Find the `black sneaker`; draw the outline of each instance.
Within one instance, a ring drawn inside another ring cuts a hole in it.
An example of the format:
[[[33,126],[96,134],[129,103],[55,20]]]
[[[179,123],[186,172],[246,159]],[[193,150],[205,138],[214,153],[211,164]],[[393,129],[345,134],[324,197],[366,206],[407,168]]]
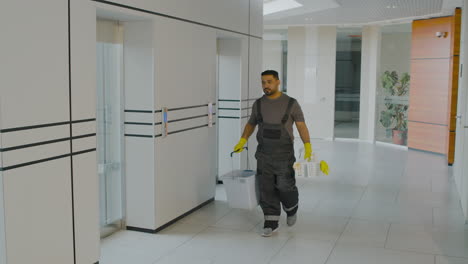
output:
[[[279,227],[279,225],[277,221],[265,221],[263,230],[262,232],[262,236],[265,237],[271,237],[274,233],[278,231]]]

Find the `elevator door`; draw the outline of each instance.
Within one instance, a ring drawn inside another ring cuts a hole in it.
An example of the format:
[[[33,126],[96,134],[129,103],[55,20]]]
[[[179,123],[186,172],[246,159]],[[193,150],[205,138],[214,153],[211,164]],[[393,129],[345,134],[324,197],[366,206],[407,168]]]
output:
[[[98,170],[100,186],[100,215],[101,235],[106,236],[120,229],[123,225],[123,169],[122,171],[123,143],[122,101],[123,41],[123,31],[122,27],[118,22],[97,20],[97,83],[98,155]]]

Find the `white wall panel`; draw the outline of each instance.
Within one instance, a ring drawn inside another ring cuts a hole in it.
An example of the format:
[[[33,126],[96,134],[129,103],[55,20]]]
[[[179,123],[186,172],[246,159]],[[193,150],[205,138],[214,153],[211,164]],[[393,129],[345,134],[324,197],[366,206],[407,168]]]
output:
[[[68,121],[68,58],[67,1],[60,0],[24,1],[8,0],[3,2],[0,11],[0,22],[3,26],[0,31],[2,38],[2,47],[0,51],[0,93],[2,97],[3,110],[2,115],[3,128],[7,128],[54,122]],[[36,15],[40,13],[45,13],[48,15]]]
[[[34,129],[22,130],[9,133],[2,133],[3,147],[12,147],[26,144],[30,144],[45,141],[69,137],[70,132],[69,125],[62,125],[60,126],[46,127]]]
[[[66,154],[70,153],[69,152],[69,141],[65,141],[61,142],[33,147],[19,149],[3,153],[3,166],[6,167],[38,160]]]
[[[151,229],[155,230],[154,207],[155,209],[154,199],[155,195],[154,182],[154,147],[153,139],[149,138],[142,138],[126,137],[125,141],[126,149],[126,164],[125,168],[126,184],[126,211],[127,215],[126,220],[128,226]]]
[[[191,0],[173,0],[169,1],[165,0],[112,0],[112,2],[126,5],[181,18],[231,30],[248,34],[249,28],[249,0],[238,0],[234,1],[230,0],[199,0],[195,1]]]
[[[263,35],[263,0],[250,0],[250,35],[260,37],[264,36]]]
[[[166,107],[170,108],[205,104],[210,101],[215,102],[216,31],[212,29],[165,18],[155,18],[155,31],[154,35],[155,51],[155,100],[157,108]],[[155,183],[156,223],[157,227],[163,225],[209,199],[214,197],[215,187],[215,156],[216,128],[209,128],[205,127],[180,133],[157,139],[155,149]],[[206,124],[205,119],[196,119],[185,123],[193,126]],[[182,128],[186,126],[182,124],[170,124],[170,128]],[[190,110],[179,110],[187,117],[191,116]],[[170,121],[174,112],[168,112]]]
[[[85,264],[94,263],[99,260],[100,254],[100,241],[99,218],[99,204],[98,195],[99,195],[97,171],[97,161],[96,152],[90,152],[73,157],[74,189],[74,195],[75,201],[74,205],[75,213],[75,234],[76,254],[77,264]],[[76,151],[89,148],[80,142],[74,142]],[[95,138],[91,138],[86,140],[91,142],[86,145],[96,145]]]
[[[215,85],[216,41],[215,30],[208,28],[165,18],[155,17],[155,30],[154,34],[155,52],[155,100],[157,108],[166,107],[172,108],[173,107],[188,106],[204,104],[215,99],[208,96],[214,96],[213,92]]]
[[[456,141],[455,150],[455,160],[453,174],[454,178],[460,198],[462,207],[467,222],[468,224],[468,164],[466,161],[468,154],[468,108],[467,104],[468,100],[468,78],[466,78],[468,71],[467,67],[462,67],[459,82],[457,111],[457,115],[461,116],[461,118],[457,119]],[[468,5],[468,0],[463,0],[462,17],[461,40],[461,46],[460,63],[464,65],[468,65],[468,53],[467,55],[468,47],[468,9],[466,8]]]
[[[124,58],[125,66],[124,83],[125,109],[148,110],[154,110],[153,98],[154,76],[154,66],[153,55],[154,51],[153,38],[153,25],[151,21],[137,21],[133,22],[124,22]]]
[[[48,162],[4,172],[5,219],[7,231],[6,235],[8,264],[39,263],[73,263],[73,246],[71,192],[70,165],[69,157]]]
[[[0,264],[6,264],[6,248],[5,225],[5,221],[4,216],[5,218],[4,209],[4,195],[3,172],[0,172]],[[4,154],[0,152],[0,167],[3,167],[3,160],[2,156]],[[0,129],[2,128],[1,115],[1,96],[0,99]],[[2,134],[0,134],[0,148],[3,148],[2,141]]]
[[[96,12],[92,2],[79,0],[70,0],[71,16],[71,78],[72,100],[72,120],[96,118]],[[99,260],[100,252],[99,207],[99,193],[96,152],[90,152],[73,157],[74,204],[76,259],[76,264],[85,264],[94,263]],[[96,121],[72,124],[72,132],[74,136],[92,133],[96,133]],[[96,136],[73,140],[73,152],[96,148]]]
[[[291,27],[288,31],[288,95],[296,98],[301,105],[310,132],[311,138],[333,138],[334,116],[335,86],[336,52],[336,27],[322,26],[324,27]],[[295,134],[298,138],[298,133],[295,128]]]
[[[68,10],[67,1],[57,0],[39,1],[2,1],[0,12],[2,43],[0,51],[0,93],[2,97],[1,116],[2,128],[7,128],[68,121],[69,117],[68,34]],[[70,163],[69,157],[11,170],[3,173],[4,180],[5,214],[7,257],[7,264],[26,263],[73,263],[73,238]],[[3,153],[3,157],[10,165],[69,153],[69,142],[55,144]],[[59,127],[19,131],[3,134],[4,145],[12,146],[59,138],[70,134],[63,134],[67,129],[63,126]]]
[[[263,55],[262,51],[263,47],[263,41],[260,39],[250,37],[250,61],[249,72],[250,70],[249,79],[249,99],[256,99],[262,97],[263,93],[261,82],[261,71],[265,70],[262,66],[262,61]],[[258,144],[256,138],[257,128],[250,138],[248,143],[249,151],[248,156],[250,169],[256,169],[256,162],[255,155],[256,149]],[[252,101],[248,101],[249,109],[249,116],[251,113],[251,109],[255,101],[251,100]],[[247,123],[248,119],[245,120]]]

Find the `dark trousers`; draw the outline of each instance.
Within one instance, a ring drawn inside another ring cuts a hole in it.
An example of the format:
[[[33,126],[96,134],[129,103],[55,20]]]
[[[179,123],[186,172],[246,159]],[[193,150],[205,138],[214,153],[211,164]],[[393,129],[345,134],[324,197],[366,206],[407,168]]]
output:
[[[293,167],[295,160],[294,154],[288,155],[285,157],[276,157],[267,154],[257,153],[257,173],[256,177],[258,185],[260,197],[260,205],[265,216],[265,221],[279,221],[281,210],[281,204],[283,205],[283,209],[289,214],[294,214],[297,210],[299,197],[296,185],[295,174]]]

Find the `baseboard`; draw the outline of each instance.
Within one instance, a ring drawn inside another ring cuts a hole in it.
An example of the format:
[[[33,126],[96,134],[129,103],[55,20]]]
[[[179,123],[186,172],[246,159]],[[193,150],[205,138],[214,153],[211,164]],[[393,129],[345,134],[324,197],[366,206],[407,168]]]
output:
[[[155,230],[153,229],[149,229],[137,227],[130,226],[126,226],[126,229],[130,231],[134,231],[146,233],[151,233],[151,234],[155,233]]]
[[[363,141],[357,138],[334,138],[334,141],[349,142],[361,142]]]
[[[396,148],[404,150],[408,150],[409,148],[407,146],[399,145],[391,143],[378,141],[377,140],[376,145],[378,145],[390,147]]]
[[[167,223],[156,229],[149,229],[136,227],[128,226],[126,228],[127,230],[141,232],[154,234],[159,232],[167,228],[180,220],[205,206],[211,203],[216,199],[212,198],[208,200],[199,205],[185,213],[178,217],[172,220]]]
[[[446,157],[446,155],[442,153],[440,153],[429,151],[417,149],[409,147],[408,148],[409,150],[413,150],[414,151],[426,153],[431,154],[433,154]]]

